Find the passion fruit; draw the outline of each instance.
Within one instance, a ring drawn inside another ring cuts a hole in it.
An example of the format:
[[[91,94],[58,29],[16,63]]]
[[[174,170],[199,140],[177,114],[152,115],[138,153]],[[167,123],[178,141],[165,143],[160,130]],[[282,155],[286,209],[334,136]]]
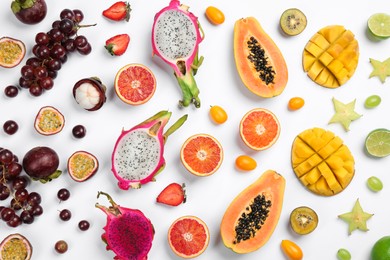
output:
[[[76,152],[72,154],[68,160],[67,169],[68,167],[68,172],[71,178],[77,182],[81,182],[85,181],[93,176],[97,171],[99,167],[99,163],[97,158],[93,155],[92,154],[85,151],[76,151]]]
[[[63,128],[65,123],[65,119],[62,113],[58,110],[55,108],[51,106],[45,106],[40,109],[36,116],[34,126],[37,132],[43,135],[53,135],[59,133]]]
[[[0,247],[0,259],[5,260],[18,259],[27,260],[31,259],[32,254],[33,250],[32,246],[28,239],[22,235],[18,233],[14,234],[9,235],[1,242]]]
[[[318,216],[316,212],[312,209],[306,206],[296,207],[291,213],[290,216],[290,226],[292,227],[293,231],[297,233],[297,234],[304,235],[308,234],[315,230],[318,224]]]
[[[6,68],[12,68],[16,66],[22,61],[25,56],[26,52],[26,49],[24,43],[20,40],[9,37],[3,37],[1,38],[0,39],[0,66]]]
[[[73,95],[76,101],[80,106],[86,110],[91,111],[95,111],[101,108],[106,101],[106,96],[105,94],[106,90],[106,86],[102,84],[101,80],[96,77],[91,77],[89,78],[85,78],[78,81],[74,86],[73,91]]]

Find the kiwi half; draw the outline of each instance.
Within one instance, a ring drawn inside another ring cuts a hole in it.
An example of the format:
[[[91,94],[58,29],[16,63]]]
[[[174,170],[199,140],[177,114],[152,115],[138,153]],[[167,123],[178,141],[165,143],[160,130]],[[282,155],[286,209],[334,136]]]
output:
[[[290,226],[292,227],[293,231],[297,233],[298,234],[303,235],[311,233],[317,226],[318,224],[318,216],[316,212],[312,209],[308,207],[304,206],[303,206],[296,208],[291,212],[290,217]]]
[[[292,36],[300,34],[306,27],[307,23],[307,20],[305,15],[303,12],[296,8],[292,8],[285,10],[282,14],[280,18],[280,26],[283,32],[287,34],[288,35]]]

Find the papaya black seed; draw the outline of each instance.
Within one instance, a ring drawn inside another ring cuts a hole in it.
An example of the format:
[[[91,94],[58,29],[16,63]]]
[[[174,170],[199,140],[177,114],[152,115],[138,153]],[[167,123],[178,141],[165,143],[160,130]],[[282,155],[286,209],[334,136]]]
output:
[[[261,229],[262,225],[264,225],[269,213],[269,209],[272,204],[270,200],[266,200],[265,196],[263,194],[256,196],[250,205],[246,207],[246,212],[243,212],[238,220],[238,224],[235,228],[236,235],[233,244],[236,244],[249,239],[255,236],[257,231]]]
[[[253,63],[254,67],[259,74],[260,79],[266,83],[266,85],[271,84],[269,83],[274,83],[275,73],[272,66],[268,64],[268,59],[265,55],[265,51],[264,50],[258,42],[253,36],[251,36],[249,41],[247,41],[247,43],[250,53],[247,57],[250,62]]]

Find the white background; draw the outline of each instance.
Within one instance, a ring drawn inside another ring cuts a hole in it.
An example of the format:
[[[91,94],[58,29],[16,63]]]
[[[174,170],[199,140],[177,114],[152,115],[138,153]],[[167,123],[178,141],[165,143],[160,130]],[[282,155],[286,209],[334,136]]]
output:
[[[198,109],[191,107],[180,109],[176,105],[181,95],[171,69],[157,57],[153,57],[150,40],[154,14],[167,5],[169,1],[131,1],[132,13],[130,22],[113,22],[104,18],[100,13],[115,1],[60,1],[48,0],[49,15],[40,23],[32,26],[22,24],[16,19],[4,0],[0,9],[0,36],[8,36],[20,39],[26,44],[28,52],[21,65],[13,69],[0,68],[0,88],[17,83],[22,65],[30,55],[36,33],[49,30],[63,8],[82,9],[85,15],[84,23],[97,23],[96,27],[80,30],[79,34],[86,35],[94,49],[88,57],[72,53],[55,80],[55,87],[40,97],[31,97],[25,89],[14,100],[0,94],[0,124],[9,119],[17,121],[20,128],[15,135],[9,136],[0,131],[0,144],[14,151],[21,158],[33,146],[44,145],[54,148],[60,156],[60,168],[65,171],[62,176],[48,184],[33,183],[28,188],[39,192],[43,198],[44,213],[31,225],[23,225],[14,229],[0,222],[0,239],[13,232],[23,233],[31,242],[34,248],[33,259],[111,259],[114,255],[106,250],[100,238],[105,221],[104,213],[93,207],[97,201],[108,206],[104,198],[96,199],[97,191],[106,191],[121,205],[142,210],[152,221],[156,231],[149,259],[177,259],[167,243],[167,230],[173,221],[182,215],[196,215],[206,222],[210,230],[210,243],[207,250],[197,259],[284,259],[280,246],[281,239],[291,239],[301,246],[306,259],[336,259],[336,251],[342,247],[349,249],[354,259],[369,259],[370,249],[376,240],[390,233],[388,198],[390,194],[389,157],[381,159],[370,158],[364,152],[364,139],[371,130],[378,128],[390,128],[388,113],[390,106],[390,79],[384,85],[376,78],[368,78],[372,70],[369,58],[384,60],[390,56],[390,40],[378,42],[370,39],[366,31],[366,22],[371,14],[390,11],[387,1],[286,1],[261,1],[257,0],[229,1],[185,1],[192,12],[198,16],[207,37],[200,46],[200,53],[206,59],[195,77],[201,92],[202,107]],[[278,226],[267,244],[257,251],[246,255],[238,255],[223,246],[219,233],[219,225],[226,208],[236,195],[255,180],[267,169],[274,169],[285,177],[287,183],[283,208]],[[184,114],[189,114],[188,120],[167,142],[165,154],[167,166],[154,183],[150,183],[137,190],[122,191],[117,188],[116,180],[110,171],[110,158],[115,141],[123,128],[128,129],[164,108],[173,111],[170,124]],[[354,155],[356,162],[355,178],[344,192],[332,197],[320,197],[306,190],[295,177],[290,164],[290,151],[294,136],[310,127],[321,127],[332,131],[343,139]],[[290,71],[288,85],[280,96],[269,99],[262,99],[249,92],[240,81],[234,63],[232,42],[234,21],[247,16],[255,16],[281,49]],[[321,28],[333,24],[343,25],[355,34],[360,46],[360,59],[355,75],[343,86],[337,89],[327,89],[313,83],[303,71],[301,61],[303,48],[312,35]],[[184,141],[190,136],[199,133],[209,133],[221,141],[225,154],[223,164],[214,175],[203,178],[193,176],[185,170],[180,161],[179,151]],[[153,71],[157,80],[157,89],[152,99],[142,106],[132,107],[119,100],[113,92],[113,83],[116,72],[123,66],[130,63],[142,63]],[[239,136],[238,127],[241,118],[247,111],[257,107],[267,108],[276,114],[281,124],[281,135],[275,145],[266,151],[255,152],[244,146]],[[89,112],[82,109],[72,97],[72,87],[79,79],[97,75],[107,86],[107,102],[99,111]],[[66,171],[67,158],[76,150],[85,150],[97,155],[101,168],[93,178],[81,184],[71,180]],[[65,116],[66,120],[63,132],[50,137],[39,135],[32,126],[38,109],[47,105],[56,106]],[[288,225],[289,214],[294,208],[303,205],[311,207],[320,215],[318,229],[306,236],[294,235]],[[308,18],[307,30],[295,37],[283,36],[278,27],[279,18],[284,10],[292,7],[300,8]],[[356,100],[356,111],[364,116],[351,123],[350,131],[346,133],[340,124],[327,125],[334,112],[332,97],[346,103]],[[351,210],[358,197],[365,211],[376,214],[368,221],[369,232],[355,231],[348,237],[348,225],[336,216]],[[155,203],[155,199],[161,190],[171,182],[186,183],[188,203],[173,208]],[[111,57],[103,47],[106,39],[119,33],[129,33],[131,40],[127,53],[120,57]],[[259,166],[252,172],[239,172],[234,165],[235,158],[241,154],[249,154],[257,160]],[[225,23],[219,26],[211,25],[203,15],[208,5],[213,5],[221,9],[226,17]],[[208,114],[210,105],[221,105],[230,116],[224,125],[213,125]],[[366,179],[374,174],[384,182],[384,190],[375,194],[366,187]],[[287,110],[288,99],[295,96],[302,96],[307,103],[301,110],[293,112]],[[364,109],[364,100],[373,93],[382,96],[382,104],[374,109]],[[82,124],[88,129],[85,139],[77,140],[72,137],[71,130],[76,124]],[[57,255],[53,248],[59,238],[68,241],[69,249],[65,255]],[[56,194],[63,186],[72,192],[69,201],[59,203]],[[59,210],[69,208],[73,214],[70,221],[62,222],[58,216]],[[82,219],[90,220],[91,226],[87,232],[78,231],[77,224]]]

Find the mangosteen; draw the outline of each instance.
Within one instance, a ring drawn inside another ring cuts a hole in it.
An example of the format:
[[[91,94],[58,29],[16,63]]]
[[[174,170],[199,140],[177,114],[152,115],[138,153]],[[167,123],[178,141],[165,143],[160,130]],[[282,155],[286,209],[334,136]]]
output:
[[[39,146],[33,148],[26,153],[23,159],[22,165],[26,173],[34,180],[38,180],[45,183],[51,180],[60,176],[62,172],[58,170],[59,162],[59,158],[57,153],[51,148],[43,146]]]
[[[96,77],[91,77],[89,78],[85,78],[78,81],[74,86],[73,91],[73,95],[77,103],[83,108],[89,111],[94,111],[100,109],[106,101],[106,95],[105,97],[106,87],[102,83],[100,79]]]
[[[13,12],[17,19],[23,23],[28,24],[36,24],[42,21],[45,17],[47,13],[47,6],[45,0],[14,0],[11,4],[11,8]]]

